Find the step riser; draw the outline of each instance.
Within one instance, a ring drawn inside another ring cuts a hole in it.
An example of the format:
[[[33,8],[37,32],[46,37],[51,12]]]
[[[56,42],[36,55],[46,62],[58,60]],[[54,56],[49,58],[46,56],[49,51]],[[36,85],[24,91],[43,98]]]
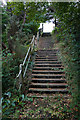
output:
[[[32,90],[31,92],[31,90],[27,92],[32,93],[47,93],[45,94],[51,93],[55,94],[56,93],[60,93],[64,94],[69,92],[67,91],[34,91]]]
[[[43,51],[40,50],[36,52],[39,53],[57,53],[59,51],[53,51],[55,50],[49,51],[45,50]]]
[[[68,88],[65,86],[30,86],[30,88],[56,88],[54,89],[61,88]]]
[[[53,57],[57,57],[57,55],[38,55],[38,57],[47,57],[45,58],[50,57],[50,58]],[[36,57],[37,57],[37,56],[36,55]]]
[[[57,53],[37,53],[37,55],[41,55],[45,56],[49,55],[47,56],[51,55],[52,56],[57,55]]]
[[[45,50],[47,49],[42,50],[44,49],[41,50],[40,48],[39,50],[36,51],[39,52],[56,52],[60,50],[58,49],[53,49],[51,50],[52,49]]]
[[[65,76],[65,73],[57,74],[53,73],[55,74],[50,74],[48,73],[49,74],[44,73],[46,74],[42,73],[38,73],[40,74],[33,73],[32,76]]]
[[[57,52],[38,52],[35,54],[40,55],[57,55]]]
[[[35,59],[35,62],[40,61],[45,62],[43,61],[47,62],[50,61],[54,61],[55,62],[56,61],[57,63],[58,59]]]
[[[50,57],[36,57],[36,59],[57,59],[57,56],[52,57],[54,56]]]
[[[65,72],[45,72],[43,71],[44,72],[39,71],[41,72],[37,71],[36,72],[32,72],[32,74],[63,74]]]
[[[55,52],[58,52],[60,50],[38,50],[37,52],[42,53],[49,52],[53,52],[51,53]]]
[[[54,79],[61,78],[65,78],[65,76],[32,76],[32,78],[56,78]]]
[[[43,63],[41,62],[45,63],[48,63],[46,62],[51,63],[51,62],[54,63],[62,63],[60,61],[56,60],[47,60],[49,59],[43,60],[41,61],[41,59],[39,60],[35,60],[35,62],[40,62]]]
[[[61,64],[61,62],[43,62],[45,61],[40,62],[36,61],[38,62],[35,62],[35,64],[48,64],[46,63],[51,64]]]
[[[68,86],[47,86],[43,85],[45,86],[35,85],[31,85],[30,88],[66,88]]]
[[[56,69],[57,67],[52,68],[48,68],[47,66],[47,68],[41,67],[37,68],[33,68],[33,70],[63,70],[63,67],[58,67],[58,69]]]
[[[49,80],[50,81],[44,80],[39,81],[41,80],[32,80],[32,82],[37,83],[46,83],[44,82],[49,83],[65,83],[66,81],[65,80],[61,81],[57,81],[56,79],[55,81],[51,80],[53,81]]]
[[[45,65],[39,65],[35,64],[34,67],[61,67],[63,65],[56,65],[58,64],[53,65],[49,65],[43,64]]]

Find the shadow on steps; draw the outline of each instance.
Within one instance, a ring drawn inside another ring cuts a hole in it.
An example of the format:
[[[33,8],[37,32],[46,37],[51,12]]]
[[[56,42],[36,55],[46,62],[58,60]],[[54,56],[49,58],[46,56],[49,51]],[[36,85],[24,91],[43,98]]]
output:
[[[43,37],[51,36],[51,33],[49,32],[45,33],[43,33],[42,36]]]

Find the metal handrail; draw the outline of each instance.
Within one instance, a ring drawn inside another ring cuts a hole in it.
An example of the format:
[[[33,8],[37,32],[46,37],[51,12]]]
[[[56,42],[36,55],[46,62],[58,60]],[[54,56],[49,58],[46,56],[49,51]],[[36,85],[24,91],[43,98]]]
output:
[[[16,78],[17,79],[19,80],[17,81],[18,83],[16,87],[20,90],[22,85],[23,85],[25,74],[26,76],[26,73],[28,66],[31,56],[30,52],[31,53],[32,52],[35,45],[35,35],[33,35],[32,42],[31,40],[30,47],[29,46],[28,50],[24,59],[23,63],[19,65],[19,72]],[[37,33],[37,40],[39,40],[39,33]],[[27,60],[27,63],[24,70],[23,69],[23,68],[25,64]]]

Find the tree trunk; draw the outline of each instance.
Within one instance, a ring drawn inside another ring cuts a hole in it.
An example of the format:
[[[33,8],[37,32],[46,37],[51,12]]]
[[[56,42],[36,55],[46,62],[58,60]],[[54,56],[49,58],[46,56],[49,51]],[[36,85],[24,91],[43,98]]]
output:
[[[56,16],[55,18],[55,27],[57,27]]]
[[[2,42],[2,49],[6,49],[7,48],[4,42]]]

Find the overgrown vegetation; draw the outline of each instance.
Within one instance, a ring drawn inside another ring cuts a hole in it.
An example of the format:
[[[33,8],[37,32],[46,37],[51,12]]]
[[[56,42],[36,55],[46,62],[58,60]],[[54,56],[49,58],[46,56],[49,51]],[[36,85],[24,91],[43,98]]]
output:
[[[46,12],[46,8],[48,5],[48,3],[44,3],[28,2],[7,2],[7,5],[2,7],[2,56],[3,54],[2,61],[2,84],[3,98],[2,96],[3,104],[3,116],[8,115],[15,111],[15,107],[18,111],[18,108],[16,108],[16,103],[20,97],[25,95],[23,94],[24,95],[20,95],[19,89],[17,92],[17,89],[15,87],[15,80],[17,73],[18,75],[19,69],[19,64],[22,63],[23,60],[28,48],[29,48],[31,40],[32,40],[33,35],[37,36],[36,35],[41,21],[45,21],[46,19],[44,15]],[[20,103],[20,105],[24,105],[23,104],[24,101]]]
[[[7,109],[7,111],[5,115],[4,114],[5,118],[7,114],[9,119],[10,118],[15,119],[13,118],[27,119],[25,118],[32,119],[36,118],[40,119],[38,118],[50,119],[48,118],[59,120],[70,119],[74,118],[73,112],[69,105],[72,100],[71,97],[72,96],[60,94],[57,94],[53,95],[53,97],[39,98],[28,98],[26,95],[24,98],[24,95],[18,97],[19,96],[15,96],[15,99],[11,100],[13,99],[9,99],[12,101],[6,100],[6,104],[7,103],[9,107],[7,108],[10,108],[10,106],[9,102],[11,102],[12,109],[11,107],[11,109]],[[11,114],[8,114],[10,110],[12,110]],[[18,98],[20,97],[20,99]]]
[[[80,78],[79,80],[80,76],[80,65],[79,67],[80,61],[80,57],[79,59],[80,51],[80,36],[79,38],[80,30],[80,20],[79,22],[80,14],[80,3],[78,2],[72,3],[68,3],[68,2],[66,3],[53,3],[53,5],[51,6],[53,6],[55,10],[55,14],[58,19],[58,23],[59,22],[57,27],[56,27],[54,32],[57,31],[57,40],[56,42],[60,43],[59,44],[58,48],[59,47],[61,51],[60,57],[64,63],[66,74],[67,79],[69,87],[70,92],[73,98],[73,101],[71,103],[71,108],[74,109],[74,114],[76,117],[76,119],[80,119],[79,113],[80,103]],[[79,109],[77,110],[79,111],[75,111],[75,108]]]
[[[19,65],[22,61],[23,60],[28,48],[30,43],[32,39],[32,36],[37,34],[37,33],[39,26],[40,21],[45,20],[42,18],[44,18],[43,14],[47,11],[45,11],[46,9],[47,3],[36,3],[34,2],[30,3],[18,2],[20,3],[14,2],[7,2],[7,6],[3,7],[2,10],[2,40],[3,58],[3,70],[3,92],[7,90],[7,88],[11,86],[14,82],[14,79],[16,75],[18,72],[18,67]],[[34,12],[32,8],[36,8],[34,10]],[[44,6],[43,10],[42,7],[42,6]],[[41,12],[42,10],[42,14],[40,14]],[[6,87],[6,83],[7,81],[7,85]]]
[[[16,90],[14,86],[15,78],[18,72],[18,67],[20,63],[22,63],[23,59],[30,44],[33,34],[37,35],[36,34],[38,30],[40,21],[41,22],[45,22],[45,21],[50,19],[49,16],[50,14],[53,15],[53,19],[55,16],[55,23],[56,27],[54,33],[56,30],[57,36],[57,44],[61,51],[62,60],[63,60],[65,67],[66,75],[68,83],[72,97],[71,102],[69,102],[70,106],[64,108],[62,104],[62,106],[58,105],[59,108],[54,109],[54,114],[52,112],[52,109],[45,108],[43,117],[47,114],[47,111],[49,111],[49,116],[56,116],[60,118],[58,119],[66,119],[67,114],[71,116],[73,114],[74,114],[73,118],[70,119],[80,119],[79,113],[80,107],[80,79],[79,81],[80,75],[80,66],[79,68],[80,61],[79,57],[80,57],[80,29],[80,20],[79,22],[80,14],[80,2],[54,2],[49,4],[49,6],[47,2],[25,2],[27,3],[19,2],[8,2],[6,6],[2,8],[2,52],[3,56],[2,67],[2,75],[3,95],[2,99],[3,101],[3,117],[7,117],[13,114],[13,112],[16,118],[20,117],[20,110],[23,114],[24,104],[26,109],[26,104],[30,103],[31,106],[33,103],[33,99],[29,99],[28,97],[24,96],[24,94],[20,95],[18,90]],[[34,111],[32,111],[28,110],[29,114],[27,112],[27,117],[31,117],[32,116]],[[36,113],[42,109],[43,108],[39,108],[39,110],[37,108]],[[55,106],[51,104],[51,107],[55,108]],[[40,117],[39,113],[36,117]],[[35,114],[33,117],[36,116]],[[56,21],[57,19],[58,23]],[[33,107],[35,106],[36,107],[34,104]],[[70,111],[67,110],[70,109]],[[48,16],[47,14],[48,11]]]

